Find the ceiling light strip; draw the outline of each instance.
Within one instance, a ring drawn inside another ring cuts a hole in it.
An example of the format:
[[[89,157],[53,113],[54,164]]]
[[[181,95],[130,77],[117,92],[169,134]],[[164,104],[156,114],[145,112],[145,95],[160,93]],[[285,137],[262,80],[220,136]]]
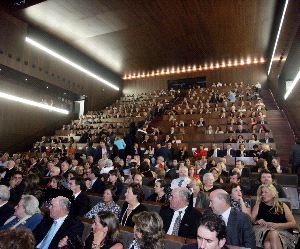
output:
[[[125,74],[123,78],[125,80],[153,77],[160,76],[164,76],[173,74],[192,73],[199,71],[213,70],[223,68],[228,68],[240,66],[248,66],[252,64],[261,64],[265,63],[265,59],[263,57],[259,60],[256,58],[251,59],[249,56],[246,60],[242,59],[240,61],[236,60],[235,59],[233,63],[230,59],[226,64],[224,60],[222,63],[218,63],[214,64],[212,63],[209,65],[206,64],[197,66],[195,65],[192,66],[174,67],[158,70],[153,70],[150,72],[144,73],[146,72],[140,73]]]
[[[272,65],[275,53],[277,46],[281,31],[282,26],[285,16],[286,11],[288,4],[289,0],[286,0],[285,3],[284,9],[282,15],[279,27],[277,34],[276,39],[273,50],[271,58],[269,64],[267,75],[269,75],[271,70]]]
[[[0,98],[1,98],[17,102],[40,108],[49,110],[60,113],[68,115],[69,113],[69,111],[55,107],[44,104],[38,102],[23,98],[12,95],[2,92],[0,92]]]
[[[300,78],[300,68],[296,76],[291,85],[287,90],[287,91],[284,96],[285,101],[292,92],[298,82],[299,82]]]
[[[93,73],[80,65],[77,64],[68,59],[54,51],[46,47],[40,43],[26,36],[25,41],[28,43],[32,45],[37,48],[38,48],[52,56],[67,64],[80,71],[86,74],[100,82],[118,91],[119,91],[119,87],[113,84],[99,76]]]

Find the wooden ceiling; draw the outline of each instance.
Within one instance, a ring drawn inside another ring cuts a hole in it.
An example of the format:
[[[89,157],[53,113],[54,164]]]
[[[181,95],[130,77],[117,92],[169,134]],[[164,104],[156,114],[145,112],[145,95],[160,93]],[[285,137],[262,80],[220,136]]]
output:
[[[16,11],[14,15],[33,25],[63,40],[101,64],[105,65],[113,71],[121,75],[136,72],[161,69],[170,66],[176,66],[222,62],[222,60],[246,58],[248,56],[260,58],[266,56],[273,24],[277,0],[143,0],[49,0],[25,9]]]

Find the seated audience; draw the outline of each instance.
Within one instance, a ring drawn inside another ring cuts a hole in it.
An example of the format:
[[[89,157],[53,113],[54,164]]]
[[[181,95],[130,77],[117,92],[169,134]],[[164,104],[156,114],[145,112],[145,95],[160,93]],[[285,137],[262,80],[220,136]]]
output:
[[[295,248],[294,242],[294,238],[291,230],[297,226],[294,218],[291,211],[288,206],[284,203],[278,200],[278,193],[274,185],[270,184],[264,184],[259,187],[257,193],[257,199],[256,203],[253,208],[252,213],[252,219],[255,224],[254,228],[256,239],[256,246],[260,247],[269,248],[284,248],[290,249]]]
[[[197,157],[201,158],[203,156],[207,156],[207,150],[204,150],[204,146],[202,144],[199,146],[199,150],[195,151],[193,155],[194,157],[199,158]]]
[[[96,249],[100,248],[107,249],[123,249],[123,246],[120,240],[119,222],[117,217],[112,213],[108,211],[102,211],[95,215],[94,221],[91,227],[92,231],[85,241],[84,246],[79,248],[86,249]],[[69,237],[65,236],[64,238],[60,240],[59,244],[59,248],[70,249],[74,248],[69,245],[68,241]]]
[[[164,238],[163,221],[161,217],[155,212],[144,212],[146,211],[133,215],[134,229],[134,239],[130,245],[128,249],[164,249]]]
[[[191,180],[188,176],[188,168],[185,166],[183,165],[179,167],[179,177],[175,179],[172,180],[171,185],[171,189],[174,189],[180,187],[185,187],[189,184]]]
[[[200,219],[200,223],[197,232],[197,243],[193,244],[185,245],[180,249],[228,249],[225,245],[226,241],[226,227],[225,223],[219,216],[212,213],[210,214],[204,214],[202,218]]]
[[[85,192],[86,188],[85,182],[83,178],[79,177],[74,177],[69,180],[69,185],[70,189],[73,193],[74,200],[73,200],[71,208],[71,213],[75,219],[78,216],[82,216],[87,212],[90,210],[91,206],[90,200]]]
[[[154,189],[154,193],[149,196],[147,200],[159,203],[166,203],[167,201],[165,190],[169,185],[165,180],[161,179],[155,181]]]
[[[233,149],[231,144],[229,143],[227,144],[226,145],[226,149],[224,149],[222,153],[224,157],[228,156],[231,157],[235,157],[236,155],[236,150]]]
[[[8,229],[10,230],[2,231],[0,233],[0,248],[3,249],[35,249],[35,239],[30,229],[25,228],[23,227],[19,227],[21,228]]]
[[[129,226],[133,228],[134,224],[132,220],[133,215],[134,215],[143,211],[147,211],[147,207],[142,204],[141,202],[142,202],[144,198],[144,194],[143,189],[141,185],[136,183],[131,183],[130,185],[129,183],[127,190],[125,194],[125,201],[121,210],[120,223],[123,226]]]
[[[234,171],[235,171],[239,173],[241,177],[250,177],[250,169],[246,167],[245,168],[245,163],[243,161],[239,160],[237,160],[235,164],[235,168],[231,170]]]
[[[121,213],[121,209],[119,205],[115,202],[118,198],[118,197],[116,194],[116,187],[112,185],[107,185],[105,188],[103,195],[103,201],[98,202],[91,210],[84,215],[87,218],[94,218],[97,214],[98,213],[104,211],[108,211],[113,213],[119,218]]]
[[[35,197],[31,195],[23,195],[20,200],[18,204],[15,208],[15,210],[14,214],[10,218],[5,221],[3,226],[1,228],[0,226],[0,230],[5,230],[14,228],[19,227],[25,227],[31,229],[29,230],[34,230],[37,225],[41,222],[43,216],[41,215],[39,207],[39,202],[36,197]]]
[[[97,193],[99,194],[103,194],[105,184],[101,181],[100,176],[100,171],[98,167],[96,166],[92,166],[91,168],[87,170],[87,177],[91,179],[91,182],[92,186],[89,192]]]
[[[230,197],[226,191],[222,189],[217,189],[210,193],[210,206],[213,212],[217,215],[221,215],[226,225],[227,229],[227,238],[226,240],[228,245],[250,248],[255,248],[255,238],[250,218],[248,215],[233,208],[231,208]]]
[[[0,228],[8,218],[12,216],[14,212],[14,208],[12,204],[9,202],[8,202],[10,198],[10,192],[8,187],[4,185],[0,185]]]
[[[276,189],[278,193],[279,198],[287,198],[287,196],[283,189],[283,187],[279,184],[275,183],[273,180],[273,176],[271,172],[267,170],[262,170],[259,175],[258,183],[256,183],[252,184],[251,190],[252,190],[251,194],[254,195],[256,195],[258,189],[261,184],[273,184]]]
[[[124,186],[123,185],[120,173],[117,169],[116,169],[109,171],[109,182],[116,187],[117,191],[116,189],[116,196],[120,196],[122,194]]]
[[[227,187],[226,191],[230,196],[231,206],[232,208],[236,208],[237,210],[245,213],[251,216],[251,207],[249,202],[243,199],[243,196],[241,188],[239,184],[237,183],[230,183]]]
[[[196,239],[197,235],[198,220],[202,215],[195,209],[189,205],[190,201],[190,192],[187,188],[183,187],[179,187],[172,190],[169,201],[171,205],[162,207],[159,213],[162,218],[164,222],[164,229],[167,234],[172,235],[176,235],[188,238]]]
[[[73,219],[69,214],[71,203],[67,198],[62,196],[59,196],[51,200],[51,204],[49,210],[51,215],[44,215],[43,219],[33,232],[36,240],[36,248],[41,249],[57,249],[59,244],[60,240],[67,236],[68,236],[69,243],[74,244],[78,243],[78,236],[81,237],[83,232],[84,227],[82,223]]]
[[[273,173],[281,174],[283,173],[287,174],[285,173],[290,173],[290,171],[288,167],[284,167],[280,165],[280,158],[278,157],[274,158],[273,157],[271,164],[272,164],[269,168],[270,172]]]
[[[246,151],[245,144],[239,144],[239,148],[236,152],[236,157],[249,157],[250,155],[250,153],[247,149]]]

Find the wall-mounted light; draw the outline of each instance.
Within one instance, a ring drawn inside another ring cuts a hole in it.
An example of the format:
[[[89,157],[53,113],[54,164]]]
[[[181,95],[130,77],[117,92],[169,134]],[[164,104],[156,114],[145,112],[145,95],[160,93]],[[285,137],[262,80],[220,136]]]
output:
[[[296,76],[291,85],[287,90],[284,96],[285,101],[292,92],[298,82],[299,82],[300,78],[300,68]]]
[[[210,63],[209,66],[206,62],[203,66],[201,65],[197,66],[195,65],[191,66],[191,65],[179,67],[181,66],[177,66],[176,68],[172,65],[171,69],[167,68],[158,69],[155,71],[145,73],[143,72],[142,76],[139,72],[136,76],[136,74],[125,74],[123,78],[124,80],[128,80],[138,78],[161,76],[172,74],[190,73],[193,72],[205,70],[213,70],[218,69],[229,68],[233,66],[235,67],[248,65],[255,64],[261,64],[265,63],[265,60],[262,56],[259,61],[255,56],[252,60],[250,56],[248,56],[246,60],[243,58],[239,59],[241,60],[235,59],[233,63],[231,59],[229,59],[226,64],[225,60],[222,60],[222,62],[220,65],[219,62],[214,63]]]
[[[44,109],[49,110],[60,113],[65,114],[69,114],[69,111],[51,106],[44,104],[31,100],[19,97],[2,92],[0,92],[0,98],[1,98],[16,102],[21,103],[32,106]]]
[[[272,53],[268,68],[267,75],[269,75],[271,70],[272,65],[275,53],[277,46],[281,31],[282,26],[285,16],[286,11],[288,4],[289,0],[285,0],[285,3],[281,18],[280,24],[279,27],[276,38]]]
[[[80,65],[77,64],[65,57],[61,55],[53,50],[48,48],[40,43],[28,37],[26,37],[25,40],[26,42],[39,49],[54,57],[63,62],[71,66],[79,71],[84,73],[95,79],[100,82],[114,89],[115,90],[119,91],[119,87],[111,83],[100,76],[97,75]]]

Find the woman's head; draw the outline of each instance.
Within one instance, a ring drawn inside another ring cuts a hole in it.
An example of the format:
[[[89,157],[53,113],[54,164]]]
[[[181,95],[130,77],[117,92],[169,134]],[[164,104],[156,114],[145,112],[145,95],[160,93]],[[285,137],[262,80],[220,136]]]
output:
[[[119,223],[118,219],[115,214],[109,211],[103,211],[98,213],[95,217],[94,222],[92,225],[92,229],[95,237],[103,232],[104,232],[105,236],[105,240],[110,240],[114,241],[118,240],[119,236]]]
[[[226,190],[233,200],[237,201],[242,197],[242,193],[240,185],[237,183],[230,183],[227,188]]]
[[[118,170],[110,170],[109,173],[109,182],[114,183],[118,181],[121,181],[121,176]]]
[[[127,190],[125,194],[125,200],[130,204],[137,202],[142,202],[144,198],[144,194],[143,189],[141,185],[137,183],[131,183],[130,185],[129,183]]]
[[[31,231],[31,230],[26,228],[20,227],[21,228],[17,228],[5,231],[0,232],[0,248],[3,249],[24,249],[22,248],[30,249],[34,249],[35,247],[35,240],[34,236]]]
[[[154,188],[154,192],[157,194],[164,192],[166,186],[167,188],[168,184],[165,180],[163,180],[159,179],[161,180],[156,180],[155,183]]]
[[[164,247],[164,237],[163,222],[161,217],[155,212],[146,212],[144,211],[133,216],[133,222],[135,223],[134,230],[134,236],[138,243],[141,249],[163,249]]]
[[[50,182],[49,186],[52,188],[56,189],[60,188],[63,184],[63,178],[60,176],[54,176],[50,178]]]
[[[113,201],[117,201],[118,197],[116,194],[117,188],[113,185],[107,185],[104,190],[103,196],[103,200],[105,203],[109,203]]]
[[[264,184],[260,185],[257,191],[257,197],[263,202],[267,202],[278,201],[278,193],[276,189],[273,184]]]

